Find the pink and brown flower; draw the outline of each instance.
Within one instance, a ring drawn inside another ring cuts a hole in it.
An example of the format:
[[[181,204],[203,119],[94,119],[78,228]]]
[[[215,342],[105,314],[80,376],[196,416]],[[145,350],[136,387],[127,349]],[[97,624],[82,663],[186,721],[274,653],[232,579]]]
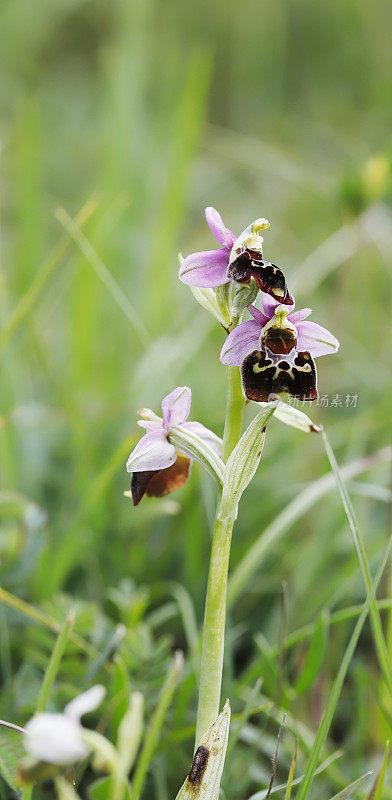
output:
[[[138,424],[146,429],[146,433],[140,440],[129,456],[126,466],[127,471],[132,473],[131,488],[133,504],[137,505],[145,494],[150,497],[161,497],[181,487],[188,479],[192,462],[190,458],[179,451],[169,439],[171,432],[177,429],[194,433],[219,453],[221,441],[215,434],[203,425],[195,421],[187,421],[191,405],[191,390],[184,386],[175,389],[161,401],[162,419],[150,411],[143,409],[139,414],[146,418],[139,420]]]
[[[263,295],[263,312],[251,305],[247,308],[254,319],[239,324],[228,336],[221,351],[220,359],[223,364],[241,367],[243,386],[247,398],[260,402],[268,401],[276,395],[287,393],[303,400],[311,400],[317,398],[317,374],[314,359],[323,355],[338,352],[339,341],[326,329],[308,319],[312,309],[305,308],[292,313],[286,306],[274,304],[268,296]]]
[[[270,295],[278,302],[291,305],[293,300],[288,290],[285,275],[278,266],[268,261],[264,260],[262,248],[263,238],[260,232],[269,227],[269,222],[263,218],[257,219],[246,228],[238,237],[229,229],[225,226],[221,217],[217,210],[208,206],[205,211],[207,223],[218,242],[223,247],[213,250],[197,252],[187,256],[182,262],[179,273],[180,280],[189,285],[205,288],[221,286],[232,280],[238,283],[248,283],[254,278],[260,290]]]

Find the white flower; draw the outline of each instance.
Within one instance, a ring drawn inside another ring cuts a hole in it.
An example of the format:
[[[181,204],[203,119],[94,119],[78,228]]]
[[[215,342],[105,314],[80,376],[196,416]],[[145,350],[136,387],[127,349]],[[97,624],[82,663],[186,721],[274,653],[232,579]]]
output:
[[[105,691],[104,686],[96,685],[70,702],[65,708],[63,713],[41,713],[32,718],[25,726],[24,745],[27,752],[38,760],[53,764],[68,765],[85,758],[90,751],[83,740],[83,730],[80,720],[82,716],[98,707],[104,697]]]

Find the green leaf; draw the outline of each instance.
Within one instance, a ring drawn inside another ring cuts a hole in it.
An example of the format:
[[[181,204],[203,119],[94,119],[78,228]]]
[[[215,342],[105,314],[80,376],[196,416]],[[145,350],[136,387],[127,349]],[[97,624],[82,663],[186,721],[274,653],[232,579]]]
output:
[[[127,710],[129,701],[130,687],[129,677],[127,668],[123,660],[120,655],[116,654],[113,664],[112,691],[113,712],[112,717],[112,722],[116,732],[123,716]]]
[[[255,473],[260,460],[265,438],[265,427],[276,407],[274,403],[270,403],[254,418],[231,453],[227,461],[224,476],[223,492],[219,514],[221,519],[228,517],[236,517],[238,504],[242,494],[249,484]]]
[[[299,694],[305,691],[312,685],[318,674],[324,661],[326,651],[329,625],[329,616],[327,612],[322,612],[316,625],[302,671],[295,685],[295,691]]]
[[[117,747],[121,767],[124,774],[128,774],[134,762],[139,745],[143,729],[144,698],[141,693],[136,691],[131,694],[128,708],[122,719],[118,730]]]
[[[22,733],[1,727],[0,730],[0,773],[10,788],[17,792],[20,788],[21,784],[18,774],[18,769],[25,754],[23,744]]]

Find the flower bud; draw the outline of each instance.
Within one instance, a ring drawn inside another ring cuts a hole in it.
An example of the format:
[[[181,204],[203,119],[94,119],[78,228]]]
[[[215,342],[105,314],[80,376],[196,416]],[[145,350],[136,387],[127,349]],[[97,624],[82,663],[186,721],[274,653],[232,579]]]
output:
[[[258,293],[258,286],[255,279],[252,277],[248,284],[238,284],[238,290],[236,293],[232,303],[232,316],[239,317],[246,307],[254,302]]]
[[[140,408],[137,413],[140,418],[140,419],[150,421],[161,421],[161,418],[154,412],[151,409],[147,408]]]

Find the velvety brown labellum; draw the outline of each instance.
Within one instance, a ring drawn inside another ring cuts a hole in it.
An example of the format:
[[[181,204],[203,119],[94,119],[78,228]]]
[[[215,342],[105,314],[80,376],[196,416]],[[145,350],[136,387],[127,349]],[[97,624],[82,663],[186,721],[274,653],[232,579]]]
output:
[[[242,380],[245,394],[248,399],[258,402],[267,402],[273,399],[275,395],[287,393],[302,400],[312,400],[317,398],[317,375],[315,363],[308,351],[298,352],[294,350],[285,356],[276,356],[265,347],[260,350],[255,350],[246,357],[241,366]]]
[[[195,753],[194,757],[188,777],[189,782],[194,786],[200,784],[204,773],[206,768],[209,755],[209,749],[201,744],[197,749]]]
[[[249,283],[251,277],[254,277],[261,291],[271,295],[274,299],[283,304],[292,305],[294,301],[288,290],[286,279],[281,269],[270,262],[264,261],[261,253],[253,250],[246,249],[235,258],[229,265],[227,272],[228,277],[239,283]]]
[[[178,454],[176,462],[169,467],[161,470],[155,471],[133,472],[131,482],[131,488],[133,504],[136,506],[145,494],[150,497],[161,497],[174,491],[179,488],[185,483],[189,476],[190,466],[190,459],[182,455]]]
[[[292,351],[296,344],[296,332],[290,328],[271,327],[266,330],[264,338],[264,342],[272,353],[277,354],[282,354],[286,355]]]

